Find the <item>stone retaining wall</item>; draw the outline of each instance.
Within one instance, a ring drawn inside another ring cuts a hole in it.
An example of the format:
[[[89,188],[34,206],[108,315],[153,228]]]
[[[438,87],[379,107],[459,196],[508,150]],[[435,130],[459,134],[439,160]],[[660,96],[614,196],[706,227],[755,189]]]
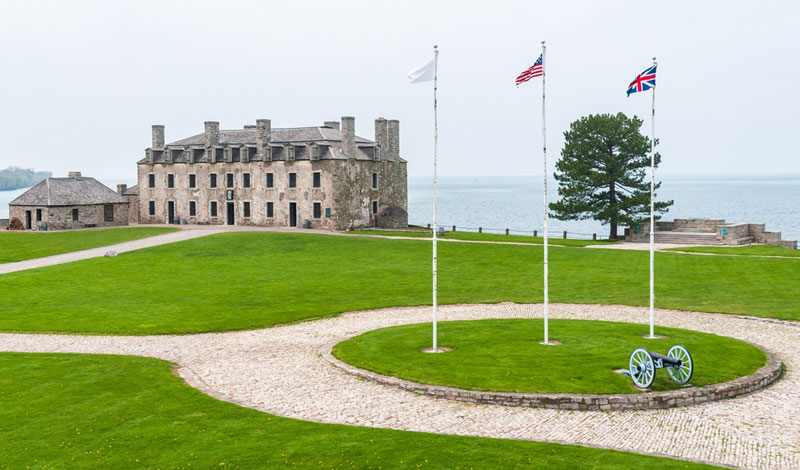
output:
[[[688,387],[679,390],[633,394],[596,394],[524,393],[467,390],[444,386],[423,384],[383,375],[355,367],[336,358],[332,354],[333,347],[344,339],[340,339],[323,346],[319,351],[322,358],[334,366],[348,373],[364,379],[425,395],[473,403],[513,406],[520,406],[569,410],[606,410],[610,411],[664,409],[673,407],[686,406],[724,399],[754,392],[766,387],[780,376],[783,363],[770,352],[758,346],[768,357],[768,363],[753,374],[727,382],[699,387]]]

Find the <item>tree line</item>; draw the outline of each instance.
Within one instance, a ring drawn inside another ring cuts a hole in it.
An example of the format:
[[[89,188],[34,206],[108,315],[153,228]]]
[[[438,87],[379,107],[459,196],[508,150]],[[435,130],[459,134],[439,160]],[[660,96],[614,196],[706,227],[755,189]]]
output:
[[[0,191],[9,190],[13,190],[32,186],[47,178],[52,176],[52,172],[42,171],[37,172],[32,169],[25,169],[11,166],[0,171]]]

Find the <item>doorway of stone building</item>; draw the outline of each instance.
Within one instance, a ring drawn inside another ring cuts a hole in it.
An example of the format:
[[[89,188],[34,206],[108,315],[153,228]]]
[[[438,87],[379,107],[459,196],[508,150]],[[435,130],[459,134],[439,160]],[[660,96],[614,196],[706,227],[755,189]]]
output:
[[[296,227],[297,225],[297,203],[295,202],[290,202],[289,205],[289,226],[292,227]]]
[[[168,201],[168,223],[170,224],[174,224],[175,220],[175,208],[174,201]]]
[[[25,211],[26,224],[25,226],[28,231],[32,228],[32,213],[29,209]]]
[[[231,202],[227,202],[227,225],[235,225],[235,203]]]

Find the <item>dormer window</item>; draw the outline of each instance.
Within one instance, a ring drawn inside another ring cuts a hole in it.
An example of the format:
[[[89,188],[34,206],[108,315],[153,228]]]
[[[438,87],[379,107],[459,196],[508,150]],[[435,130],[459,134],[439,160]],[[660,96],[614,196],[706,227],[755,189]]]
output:
[[[289,161],[295,161],[295,147],[291,145],[290,145],[286,147],[287,155],[286,160]]]
[[[319,146],[317,144],[313,144],[310,149],[310,159],[313,160],[319,160],[320,156]]]

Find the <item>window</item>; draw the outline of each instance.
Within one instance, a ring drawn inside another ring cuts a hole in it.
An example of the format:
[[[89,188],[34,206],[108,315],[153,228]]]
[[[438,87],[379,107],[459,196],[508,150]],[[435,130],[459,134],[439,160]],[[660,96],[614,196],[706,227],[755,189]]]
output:
[[[234,186],[234,175],[233,173],[230,173],[226,174],[226,187],[229,188],[233,188]]]
[[[210,217],[212,217],[214,218],[218,216],[217,211],[217,201],[210,201]]]
[[[243,201],[243,217],[248,219],[251,215],[251,205],[249,201]]]
[[[210,186],[210,188],[216,188],[217,186],[217,175],[216,173],[212,173],[208,176],[210,176],[210,182],[209,180]]]
[[[174,188],[175,183],[175,179],[174,174],[168,174],[167,177],[167,187],[170,188]]]
[[[155,188],[155,177],[154,173],[149,173],[148,178],[148,187],[151,188]]]
[[[272,202],[267,202],[266,209],[266,217],[272,219],[270,218],[274,218],[274,203]]]
[[[36,209],[36,220],[37,222],[42,221],[42,209]]]
[[[320,219],[322,215],[321,204],[320,202],[314,202],[313,205],[313,218],[316,219]]]
[[[79,211],[77,208],[73,208],[72,211],[72,220],[74,221],[78,221],[79,219]]]
[[[378,187],[378,174],[376,173],[372,173],[372,187],[373,189],[377,189]]]
[[[293,173],[289,173],[289,188],[295,188],[296,186],[296,173],[292,172]]]
[[[113,222],[114,218],[113,216],[114,214],[113,205],[111,204],[105,204],[104,207],[104,221],[107,222]]]
[[[196,202],[194,201],[189,201],[189,216],[192,217],[196,217]]]
[[[244,173],[243,176],[243,187],[246,188],[250,188],[250,177],[251,177],[250,173]]]
[[[194,174],[189,174],[189,188],[196,188],[196,175]]]
[[[316,188],[320,188],[321,186],[321,173],[319,172],[314,172],[313,175],[313,187]]]
[[[150,216],[154,216],[156,215],[155,206],[155,201],[150,200],[148,204],[148,215]]]
[[[269,188],[273,188],[274,184],[274,180],[273,173],[267,173],[266,178],[266,187]]]
[[[377,200],[373,200],[372,203],[372,212],[373,214],[377,214],[378,210],[378,202]]]

